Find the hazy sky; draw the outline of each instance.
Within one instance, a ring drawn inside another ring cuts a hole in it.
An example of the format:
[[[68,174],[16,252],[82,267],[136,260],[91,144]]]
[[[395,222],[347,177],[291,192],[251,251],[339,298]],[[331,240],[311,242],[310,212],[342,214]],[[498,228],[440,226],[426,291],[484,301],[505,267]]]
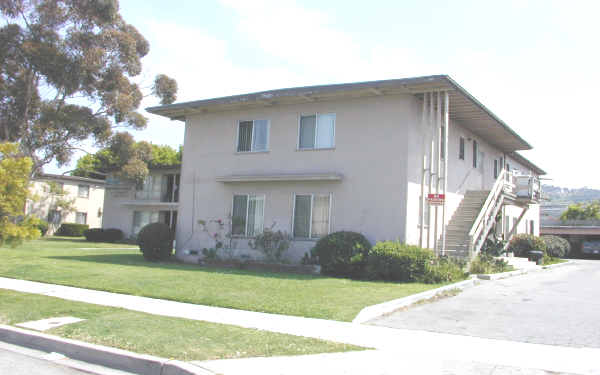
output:
[[[533,145],[535,150],[522,153],[548,172],[553,184],[571,187],[586,186],[600,188],[600,175],[592,163],[600,146],[600,123],[595,113],[600,92],[600,52],[598,40],[600,34],[599,1],[400,1],[344,1],[180,0],[171,2],[162,0],[121,0],[121,13],[127,21],[137,27],[150,43],[151,51],[144,59],[144,80],[149,86],[155,73],[164,73],[176,79],[179,86],[178,101],[183,101],[295,86],[388,79],[437,74],[448,74]],[[183,143],[183,124],[147,114],[150,119],[148,129],[134,133],[137,139],[175,146]],[[148,106],[158,104],[156,98],[150,98],[142,104]]]

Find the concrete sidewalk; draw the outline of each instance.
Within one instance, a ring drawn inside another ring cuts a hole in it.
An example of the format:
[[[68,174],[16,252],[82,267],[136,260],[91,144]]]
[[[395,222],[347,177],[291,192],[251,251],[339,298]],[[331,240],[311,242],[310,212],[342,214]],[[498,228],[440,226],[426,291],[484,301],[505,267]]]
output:
[[[524,343],[412,330],[387,328],[319,319],[297,317],[206,306],[63,286],[0,277],[0,288],[51,296],[69,300],[122,308],[158,315],[220,323],[327,340],[383,350],[389,353],[395,353],[395,358],[424,358],[424,362],[439,363],[446,361],[477,363],[526,369],[540,369],[558,372],[581,374],[600,374],[600,349],[574,348]]]

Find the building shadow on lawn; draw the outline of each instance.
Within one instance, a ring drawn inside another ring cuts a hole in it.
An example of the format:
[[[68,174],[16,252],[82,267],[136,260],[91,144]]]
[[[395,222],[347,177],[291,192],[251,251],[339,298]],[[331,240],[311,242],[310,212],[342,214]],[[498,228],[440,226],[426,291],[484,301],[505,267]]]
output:
[[[146,268],[159,269],[178,271],[187,271],[209,273],[216,273],[236,275],[266,277],[271,278],[309,281],[323,279],[328,277],[318,275],[314,275],[267,271],[244,270],[240,269],[221,267],[207,267],[198,265],[181,263],[176,261],[160,262],[153,262],[145,261],[141,253],[139,255],[135,254],[109,254],[87,255],[53,256],[49,256],[44,258],[56,260],[68,260],[93,263],[97,263],[117,265],[133,266]]]

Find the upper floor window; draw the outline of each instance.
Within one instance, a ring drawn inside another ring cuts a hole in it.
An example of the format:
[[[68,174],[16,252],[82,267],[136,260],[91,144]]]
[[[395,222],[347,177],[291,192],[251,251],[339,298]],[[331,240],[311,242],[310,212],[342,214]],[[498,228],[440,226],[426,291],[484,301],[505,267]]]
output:
[[[178,202],[179,194],[180,174],[167,174],[162,176],[161,198],[161,202]]]
[[[249,195],[234,195],[233,199],[232,222],[232,235],[253,237],[263,232],[264,220],[264,212],[265,196]]]
[[[240,121],[238,125],[238,129],[237,152],[252,152],[267,151],[268,149],[269,120],[254,120],[252,121]]]
[[[478,145],[476,140],[473,140],[473,168],[477,168],[478,164]]]
[[[78,197],[87,198],[89,197],[89,185],[78,185]]]
[[[465,139],[464,137],[460,137],[459,140],[459,158],[460,160],[464,160],[465,158]]]
[[[319,149],[332,148],[336,145],[334,141],[335,135],[335,127],[336,113],[330,113],[328,114],[324,114],[304,115],[300,117],[300,122],[298,148],[302,150],[309,149]]]

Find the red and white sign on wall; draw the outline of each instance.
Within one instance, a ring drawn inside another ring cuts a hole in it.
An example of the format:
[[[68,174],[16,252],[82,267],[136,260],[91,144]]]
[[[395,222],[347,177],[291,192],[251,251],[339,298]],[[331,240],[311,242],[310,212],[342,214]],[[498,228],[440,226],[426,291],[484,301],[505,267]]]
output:
[[[443,205],[445,200],[445,194],[437,194],[433,193],[427,195],[427,200],[430,206],[431,205]]]

